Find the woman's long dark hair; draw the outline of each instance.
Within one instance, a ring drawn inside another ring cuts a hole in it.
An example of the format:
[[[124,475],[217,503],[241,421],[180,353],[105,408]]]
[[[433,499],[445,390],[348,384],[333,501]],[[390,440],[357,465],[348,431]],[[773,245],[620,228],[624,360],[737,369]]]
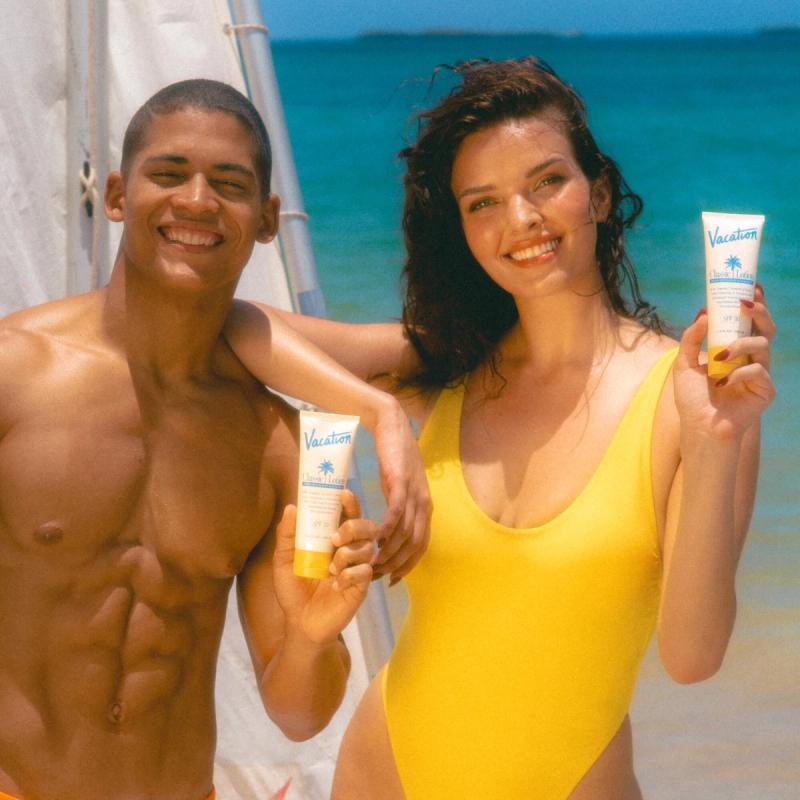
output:
[[[404,292],[403,325],[420,358],[420,369],[403,383],[425,389],[457,383],[487,358],[495,369],[494,355],[497,343],[519,318],[512,296],[494,283],[475,260],[466,242],[457,205],[450,186],[453,163],[461,142],[470,134],[506,120],[526,118],[555,110],[581,169],[591,183],[603,177],[610,191],[610,210],[606,221],[598,224],[596,253],[602,279],[613,311],[663,333],[663,325],[652,306],[642,298],[633,266],[625,250],[623,230],[631,226],[642,210],[642,199],[628,187],[614,161],[601,153],[587,125],[586,108],[580,97],[541,60],[530,57],[500,62],[482,60],[463,62],[445,68],[461,78],[460,84],[432,108],[417,115],[418,131],[416,142],[399,153],[406,163],[403,225],[407,255],[403,273]],[[627,281],[630,299],[623,298],[622,289]]]

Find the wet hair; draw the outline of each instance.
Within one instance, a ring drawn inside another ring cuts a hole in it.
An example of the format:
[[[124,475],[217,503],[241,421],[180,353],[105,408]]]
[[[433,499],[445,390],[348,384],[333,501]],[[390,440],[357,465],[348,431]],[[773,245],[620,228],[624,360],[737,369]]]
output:
[[[512,296],[489,278],[469,250],[463,231],[458,206],[451,189],[451,173],[458,148],[468,135],[506,121],[524,119],[554,112],[584,175],[591,182],[604,179],[610,193],[610,209],[606,221],[597,223],[596,255],[603,284],[613,310],[621,316],[637,320],[646,327],[663,333],[663,324],[652,306],[642,298],[634,269],[625,249],[623,232],[642,213],[642,200],[625,182],[616,163],[600,151],[588,127],[585,104],[574,90],[562,81],[546,63],[533,57],[497,62],[482,59],[437,67],[432,83],[445,71],[461,81],[434,106],[415,116],[418,127],[416,141],[398,154],[405,161],[403,227],[407,254],[402,276],[404,289],[403,326],[419,356],[420,368],[402,383],[424,389],[456,384],[485,360],[497,372],[496,345],[519,318]],[[626,283],[628,298],[622,295]]]
[[[264,123],[258,111],[248,98],[232,86],[218,81],[206,79],[190,79],[171,84],[158,91],[135,112],[126,130],[123,142],[121,162],[121,173],[125,176],[134,157],[143,146],[148,129],[156,115],[165,115],[188,109],[197,109],[212,113],[226,113],[232,115],[244,125],[251,137],[253,145],[254,164],[262,195],[267,196],[270,192],[271,168],[272,162],[270,142]]]

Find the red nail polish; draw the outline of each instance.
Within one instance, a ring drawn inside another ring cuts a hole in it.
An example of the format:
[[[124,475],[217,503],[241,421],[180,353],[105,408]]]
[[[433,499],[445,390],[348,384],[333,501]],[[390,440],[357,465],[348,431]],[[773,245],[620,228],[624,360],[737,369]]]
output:
[[[706,308],[704,307],[699,310],[694,320],[694,322],[695,322],[702,316],[707,313]]]
[[[730,353],[729,349],[725,349],[716,354],[714,357],[714,361],[724,361],[729,357]]]
[[[754,307],[755,303],[752,301],[745,299],[741,299],[740,301],[743,305],[749,309],[755,308]]]
[[[717,388],[720,388],[725,386],[728,382],[728,377],[726,376],[721,379],[715,384]]]

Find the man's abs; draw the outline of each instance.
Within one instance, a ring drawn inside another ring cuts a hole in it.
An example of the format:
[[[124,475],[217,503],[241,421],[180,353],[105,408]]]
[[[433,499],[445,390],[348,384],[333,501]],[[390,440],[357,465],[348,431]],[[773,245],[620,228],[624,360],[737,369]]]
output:
[[[125,798],[152,791],[155,797],[205,795],[210,784],[214,745],[213,674],[229,582],[223,582],[202,607],[192,602],[166,607],[141,597],[129,584],[102,584],[91,591],[77,579],[68,591],[44,591],[19,580],[16,585],[24,589],[17,604],[4,595],[4,616],[0,624],[0,638],[9,644],[0,659],[0,788],[26,798]]]

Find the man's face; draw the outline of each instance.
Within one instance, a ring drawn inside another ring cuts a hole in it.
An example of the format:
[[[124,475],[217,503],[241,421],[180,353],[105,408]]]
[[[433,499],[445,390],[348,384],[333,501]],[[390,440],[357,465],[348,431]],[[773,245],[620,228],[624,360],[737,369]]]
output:
[[[252,139],[246,127],[231,114],[190,108],[169,114],[155,116],[146,132],[143,145],[131,161],[126,180],[117,173],[110,176],[106,192],[106,210],[110,219],[124,222],[122,247],[125,258],[136,271],[176,289],[203,291],[235,283],[249,258],[255,241],[268,242],[277,230],[278,200],[274,195],[263,197],[256,172]]]

